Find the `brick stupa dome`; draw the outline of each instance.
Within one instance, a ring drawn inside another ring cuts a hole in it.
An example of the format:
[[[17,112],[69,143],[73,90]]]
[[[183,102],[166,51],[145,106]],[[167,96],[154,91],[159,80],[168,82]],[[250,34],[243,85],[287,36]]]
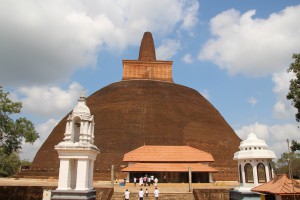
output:
[[[97,91],[87,98],[87,105],[95,119],[95,145],[101,149],[94,166],[95,179],[109,180],[111,164],[115,165],[115,171],[120,178],[121,169],[126,166],[122,161],[125,154],[143,145],[187,145],[211,153],[216,161],[211,165],[220,171],[213,176],[217,180],[237,180],[237,162],[232,160],[233,154],[237,151],[241,141],[230,126],[212,104],[208,101],[196,90],[174,83],[172,77],[172,61],[156,61],[153,39],[151,33],[146,32],[143,39],[138,60],[123,60],[123,77],[122,81],[111,84]],[[59,161],[57,152],[54,150],[54,146],[63,140],[65,130],[67,115],[58,124],[53,130],[36,155],[31,166],[36,175],[54,176],[58,175]],[[151,41],[149,45],[149,36]]]

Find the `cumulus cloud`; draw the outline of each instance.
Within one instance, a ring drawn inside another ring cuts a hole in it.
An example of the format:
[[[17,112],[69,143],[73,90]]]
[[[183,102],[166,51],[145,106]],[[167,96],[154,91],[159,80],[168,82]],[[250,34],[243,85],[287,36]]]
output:
[[[300,44],[299,36],[300,32],[300,25],[299,21],[300,15],[300,5],[286,8],[280,12],[271,14],[267,19],[255,18],[255,10],[248,11],[242,14],[238,11],[233,9],[223,12],[212,18],[210,22],[212,38],[207,42],[201,50],[199,55],[199,59],[204,60],[209,60],[217,64],[220,68],[225,69],[231,74],[240,73],[255,77],[262,76],[278,72],[289,65],[293,53],[298,52]]]
[[[95,65],[97,61],[97,54],[101,49],[110,50],[121,50],[131,45],[138,45],[144,31],[151,31],[163,38],[167,37],[174,29],[184,30],[189,29],[196,24],[197,15],[199,4],[196,0],[189,1],[183,0],[163,0],[158,3],[151,0],[140,1],[138,0],[129,0],[119,1],[115,0],[107,1],[100,1],[96,0],[86,1],[82,0],[66,1],[53,0],[49,1],[36,1],[32,0],[24,1],[5,0],[1,2],[0,13],[0,24],[1,28],[0,39],[0,79],[3,84],[12,84],[16,85],[41,83],[46,84],[56,80],[61,81],[73,73],[76,69]]]
[[[256,123],[244,126],[239,129],[235,130],[235,131],[239,137],[243,140],[245,140],[252,129],[259,139],[261,139],[265,140],[265,141],[269,147],[269,149],[274,151],[278,159],[282,153],[287,152],[287,144],[286,140],[288,139],[291,140],[299,138],[299,130],[297,126],[297,125],[292,124],[274,125],[268,126],[270,125],[263,124],[256,122]]]
[[[180,47],[180,42],[176,40],[168,39],[164,40],[163,40],[162,44],[156,49],[156,53],[157,59],[162,60],[167,60],[174,56],[176,54]]]
[[[188,64],[192,64],[193,63],[193,59],[191,54],[185,54],[182,58],[183,61]]]
[[[22,144],[22,149],[20,154],[20,158],[23,160],[26,159],[30,161],[32,161],[37,152],[41,146],[48,137],[51,132],[56,125],[60,122],[54,119],[49,119],[47,122],[40,124],[36,127],[36,129],[39,134],[40,138],[37,139],[32,145],[27,143],[26,144],[24,140]]]
[[[296,112],[297,112],[295,108],[292,106],[291,101],[286,100],[286,95],[288,94],[290,81],[293,77],[293,73],[282,72],[278,72],[280,73],[274,73],[272,77],[272,82],[273,80],[275,87],[274,85],[273,91],[276,96],[276,102],[273,108],[274,116],[279,119],[290,119],[294,118]]]
[[[78,99],[79,95],[83,88],[80,84],[75,82],[71,84],[67,90],[64,90],[58,87],[49,87],[43,86],[37,87],[39,86],[29,87],[22,87],[18,89],[17,94],[22,97],[20,100],[22,103],[24,111],[34,114],[38,116],[53,117],[60,117],[64,115],[71,110],[76,104],[76,100]]]
[[[197,15],[199,7],[199,2],[195,1],[187,1],[184,3],[188,4],[186,11],[185,9],[184,12],[186,14],[183,14],[184,18],[183,20],[182,27],[186,29],[189,29],[195,25],[198,21]]]

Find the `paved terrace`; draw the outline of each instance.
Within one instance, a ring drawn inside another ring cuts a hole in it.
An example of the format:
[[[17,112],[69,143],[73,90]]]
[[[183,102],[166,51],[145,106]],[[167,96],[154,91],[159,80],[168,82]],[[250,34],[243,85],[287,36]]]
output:
[[[50,186],[57,187],[57,179],[36,179],[18,178],[20,179],[12,178],[0,178],[0,186],[47,186],[52,187]],[[160,191],[160,193],[189,193],[189,187],[188,183],[158,183],[158,188]],[[215,182],[215,186],[213,183],[193,183],[192,186],[193,189],[198,188],[219,189],[232,188],[237,186],[239,182],[233,181],[220,182]],[[114,183],[114,192],[123,192],[127,189],[134,193],[138,192],[140,190],[140,186],[137,184],[135,188],[133,183],[128,183],[124,186],[120,186],[120,183]],[[94,187],[99,188],[110,188],[111,186],[110,181],[94,181]],[[154,189],[153,185],[149,186],[142,186],[143,190],[148,189],[149,193],[153,193]]]

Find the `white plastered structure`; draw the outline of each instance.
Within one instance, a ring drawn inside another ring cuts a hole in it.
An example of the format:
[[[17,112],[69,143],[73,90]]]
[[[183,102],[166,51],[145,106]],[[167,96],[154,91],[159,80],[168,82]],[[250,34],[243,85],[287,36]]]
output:
[[[86,98],[82,92],[77,104],[67,119],[66,128],[63,141],[54,147],[58,152],[60,163],[58,186],[57,190],[74,190],[87,191],[93,189],[93,174],[94,162],[98,153],[100,152],[98,148],[94,145],[94,118],[91,114],[89,109],[86,105]]]
[[[248,135],[247,139],[241,142],[239,147],[239,151],[234,154],[234,160],[238,160],[238,164],[239,178],[240,186],[234,189],[242,193],[252,193],[251,190],[254,187],[266,182],[270,181],[274,176],[274,172],[271,165],[271,161],[276,158],[276,157],[273,151],[269,150],[267,145],[264,140],[258,139],[256,135],[251,131],[249,135]]]

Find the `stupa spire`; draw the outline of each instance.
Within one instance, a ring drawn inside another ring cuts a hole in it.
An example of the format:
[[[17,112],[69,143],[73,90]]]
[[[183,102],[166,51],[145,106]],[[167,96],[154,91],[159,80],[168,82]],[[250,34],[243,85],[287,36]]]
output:
[[[141,43],[138,60],[123,60],[123,75],[122,80],[132,80],[136,79],[141,80],[151,80],[162,81],[173,82],[172,75],[172,61],[156,60],[156,56],[154,43],[153,38],[151,32],[145,32],[141,41]]]
[[[151,32],[145,32],[142,39],[139,54],[139,59],[137,60],[144,61],[154,61],[156,60],[156,56],[154,43],[153,39],[152,34]]]

